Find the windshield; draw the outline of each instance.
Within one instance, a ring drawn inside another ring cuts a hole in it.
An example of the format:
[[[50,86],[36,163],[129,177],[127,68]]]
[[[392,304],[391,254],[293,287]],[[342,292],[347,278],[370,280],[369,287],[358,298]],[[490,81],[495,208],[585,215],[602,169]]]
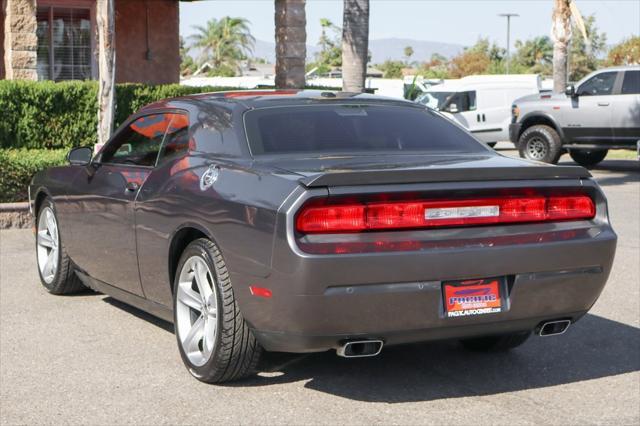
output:
[[[443,153],[454,152],[477,153],[486,151],[479,143],[463,130],[437,114],[424,108],[380,105],[316,105],[262,108],[245,112],[245,122],[248,141],[253,155],[292,153],[302,153],[379,152],[401,152],[410,151],[424,153],[439,152]]]
[[[448,99],[457,92],[438,92],[430,91],[424,93],[421,97],[417,99],[418,102],[428,107],[436,110],[440,110],[444,106]]]

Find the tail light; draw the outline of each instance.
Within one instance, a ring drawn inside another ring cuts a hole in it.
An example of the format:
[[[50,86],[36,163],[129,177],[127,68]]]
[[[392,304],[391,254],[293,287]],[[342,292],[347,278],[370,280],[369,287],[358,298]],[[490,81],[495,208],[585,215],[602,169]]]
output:
[[[441,200],[428,200],[381,202],[361,202],[344,204],[323,202],[312,202],[303,206],[296,219],[296,230],[301,233],[339,233],[429,228],[467,226],[497,224],[520,223],[589,219],[595,217],[595,207],[591,197],[584,195],[551,196],[538,195],[495,198],[485,198]]]

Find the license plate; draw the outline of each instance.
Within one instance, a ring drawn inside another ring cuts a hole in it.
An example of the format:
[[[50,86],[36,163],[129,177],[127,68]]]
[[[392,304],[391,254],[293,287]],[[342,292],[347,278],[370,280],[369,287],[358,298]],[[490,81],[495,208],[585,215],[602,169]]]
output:
[[[502,280],[497,278],[470,280],[443,282],[443,289],[445,309],[445,314],[447,318],[481,315],[501,312],[504,306],[501,294]]]

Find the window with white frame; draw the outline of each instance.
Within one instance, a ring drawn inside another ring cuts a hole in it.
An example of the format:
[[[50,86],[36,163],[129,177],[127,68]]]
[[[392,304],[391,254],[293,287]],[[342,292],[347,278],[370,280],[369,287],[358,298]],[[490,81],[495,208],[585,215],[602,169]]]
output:
[[[38,79],[59,81],[64,80],[85,80],[93,78],[92,63],[92,40],[93,34],[92,30],[91,9],[76,7],[61,7],[46,5],[37,7],[37,35],[38,39],[37,60]]]

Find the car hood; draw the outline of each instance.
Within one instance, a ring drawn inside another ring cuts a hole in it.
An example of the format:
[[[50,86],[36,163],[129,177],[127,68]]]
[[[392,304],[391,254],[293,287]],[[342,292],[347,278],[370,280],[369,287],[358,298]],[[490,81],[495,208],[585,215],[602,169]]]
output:
[[[264,166],[269,166],[279,171],[297,175],[299,182],[308,187],[327,186],[436,182],[494,180],[578,178],[587,178],[591,176],[585,168],[573,166],[554,166],[543,163],[511,158],[492,153],[482,154],[410,155],[379,155],[329,156],[310,158],[277,158],[261,160]]]

